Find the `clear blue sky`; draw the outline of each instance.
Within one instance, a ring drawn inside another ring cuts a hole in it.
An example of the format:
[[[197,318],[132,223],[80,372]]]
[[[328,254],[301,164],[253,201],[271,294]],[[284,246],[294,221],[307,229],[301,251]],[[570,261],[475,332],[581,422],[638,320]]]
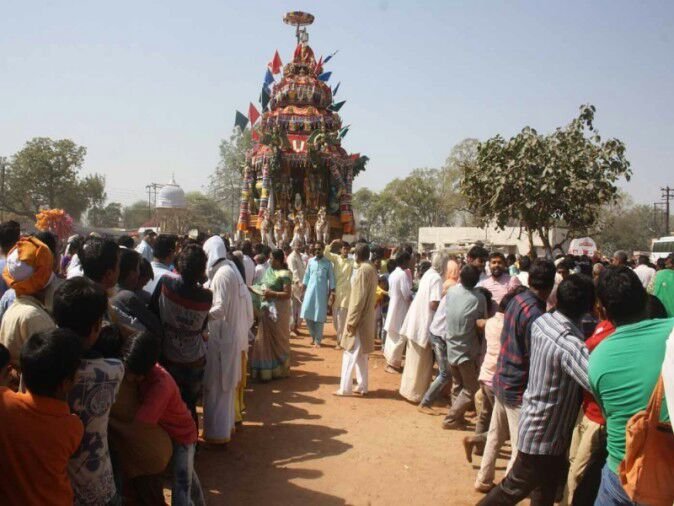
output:
[[[615,136],[625,141],[634,172],[633,181],[624,187],[639,201],[647,203],[659,198],[659,185],[674,184],[674,1],[457,2],[365,1],[132,1],[100,2],[67,0],[4,3],[0,31],[0,155],[12,155],[32,136],[67,137],[88,148],[85,170],[107,175],[109,198],[127,203],[144,196],[144,186],[150,182],[167,182],[172,172],[187,191],[204,187],[217,162],[219,141],[231,132],[235,108],[246,112],[248,103],[257,99],[265,67],[277,47],[285,64],[294,48],[293,30],[280,21],[287,10],[307,10],[316,16],[309,41],[317,55],[341,51],[327,66],[334,72],[330,83],[343,82],[337,98],[349,100],[341,111],[344,124],[353,124],[344,147],[371,157],[367,172],[355,184],[380,189],[391,179],[404,176],[415,167],[440,167],[453,145],[467,137],[487,138],[497,133],[510,136],[527,124],[545,132],[572,119],[580,104],[588,102],[598,107],[597,126],[603,136]]]

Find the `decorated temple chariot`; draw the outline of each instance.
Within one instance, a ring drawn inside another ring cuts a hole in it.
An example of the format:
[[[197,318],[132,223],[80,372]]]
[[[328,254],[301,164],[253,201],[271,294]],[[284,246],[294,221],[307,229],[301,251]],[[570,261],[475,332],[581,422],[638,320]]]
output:
[[[272,75],[281,72],[281,63],[278,53],[269,65],[261,96],[262,113],[258,120],[254,111],[249,112],[253,144],[246,157],[243,178],[238,225],[239,234],[248,237],[259,238],[264,243],[276,245],[298,241],[305,243],[316,240],[326,241],[355,234],[355,223],[351,203],[353,178],[363,170],[368,159],[358,154],[348,154],[341,145],[349,127],[344,127],[338,111],[345,102],[335,103],[334,97],[339,85],[332,89],[328,83],[331,73],[324,71],[324,66],[332,56],[317,59],[308,42],[307,25],[313,23],[314,16],[303,12],[290,12],[285,15],[284,22],[296,27],[297,45],[291,62],[284,65],[280,79],[274,80]]]

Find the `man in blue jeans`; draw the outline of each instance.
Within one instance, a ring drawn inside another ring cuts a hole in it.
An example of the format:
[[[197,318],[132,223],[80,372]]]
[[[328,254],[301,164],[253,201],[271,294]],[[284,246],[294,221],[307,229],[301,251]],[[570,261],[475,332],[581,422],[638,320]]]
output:
[[[487,313],[487,306],[484,296],[474,288],[479,279],[479,270],[472,266],[464,266],[460,273],[460,283],[449,289],[439,306],[430,328],[431,341],[440,372],[428,389],[419,406],[419,411],[429,414],[439,414],[432,409],[432,403],[452,377],[455,383],[452,394],[452,407],[442,425],[446,428],[458,428],[465,424],[463,416],[479,387],[477,379],[478,373],[476,362],[480,349],[477,333],[478,324],[483,326]]]

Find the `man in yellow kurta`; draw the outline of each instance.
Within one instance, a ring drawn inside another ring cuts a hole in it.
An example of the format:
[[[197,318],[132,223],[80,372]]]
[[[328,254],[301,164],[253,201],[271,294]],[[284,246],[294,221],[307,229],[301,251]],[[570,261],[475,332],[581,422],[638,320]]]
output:
[[[338,240],[334,240],[326,249],[324,255],[333,265],[336,281],[336,289],[335,298],[332,310],[333,318],[333,324],[335,328],[337,342],[339,343],[345,331],[345,323],[347,312],[349,305],[349,297],[351,289],[351,278],[354,264],[353,260],[348,258],[350,249],[348,243]],[[332,252],[332,248],[341,243],[340,254],[336,254]],[[337,348],[341,346],[338,343]]]
[[[368,354],[374,351],[374,342],[376,330],[376,315],[375,311],[376,293],[378,277],[376,269],[368,262],[370,251],[367,244],[357,244],[356,249],[356,263],[353,269],[353,276],[345,330],[341,340],[341,345],[344,349],[340,385],[336,395],[347,396],[353,394],[352,381],[352,375],[355,370],[358,385],[354,392],[364,396],[368,390]]]

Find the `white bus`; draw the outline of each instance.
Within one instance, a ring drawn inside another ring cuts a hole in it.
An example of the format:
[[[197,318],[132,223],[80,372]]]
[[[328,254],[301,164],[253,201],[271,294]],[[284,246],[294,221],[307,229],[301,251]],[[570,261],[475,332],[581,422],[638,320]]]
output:
[[[674,253],[674,236],[667,236],[657,239],[653,240],[652,245],[651,261],[656,262],[660,258],[666,258],[669,254]]]

